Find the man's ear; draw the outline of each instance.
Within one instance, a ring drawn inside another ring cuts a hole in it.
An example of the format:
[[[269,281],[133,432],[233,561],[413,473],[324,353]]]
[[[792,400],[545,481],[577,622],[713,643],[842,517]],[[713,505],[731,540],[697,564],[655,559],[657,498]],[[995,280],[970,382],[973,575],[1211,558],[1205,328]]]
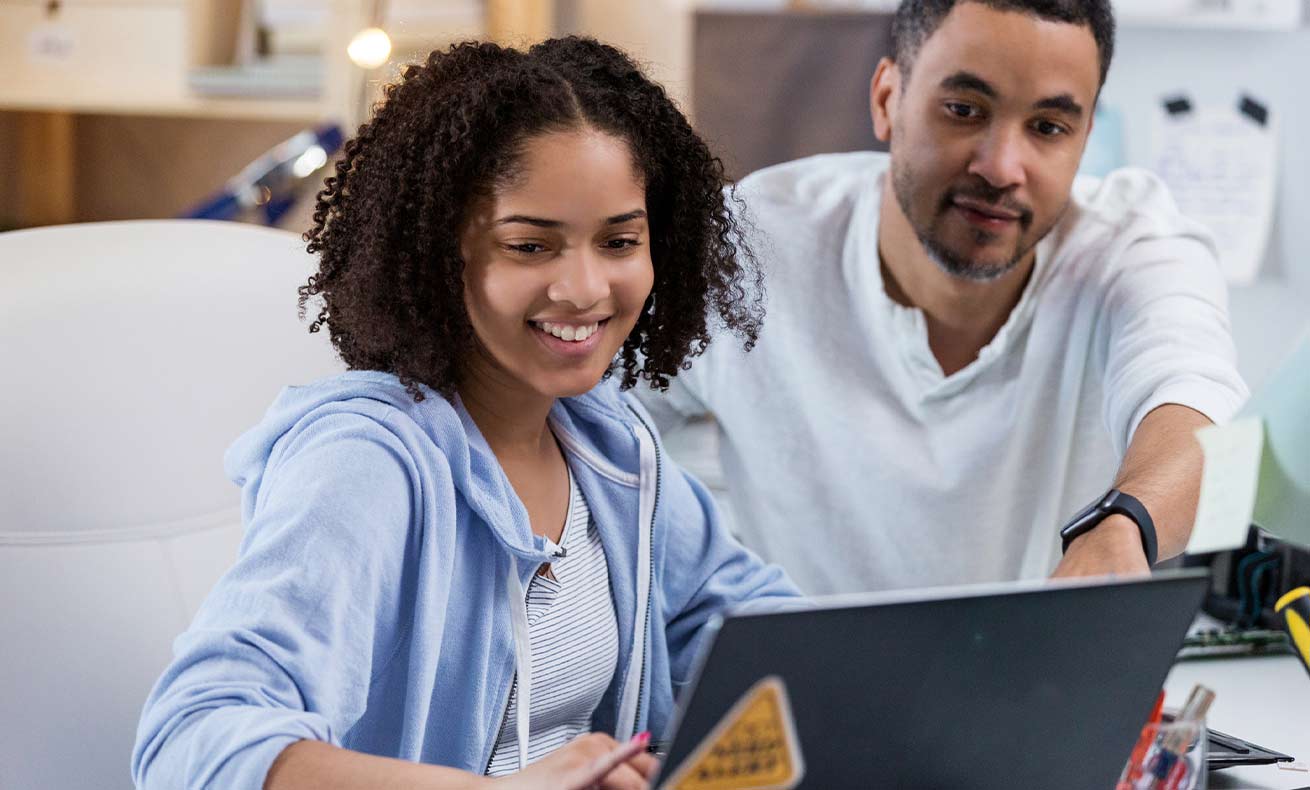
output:
[[[901,73],[894,60],[888,57],[882,57],[878,64],[870,83],[870,104],[874,133],[878,140],[885,143],[890,142],[894,118],[899,100]]]

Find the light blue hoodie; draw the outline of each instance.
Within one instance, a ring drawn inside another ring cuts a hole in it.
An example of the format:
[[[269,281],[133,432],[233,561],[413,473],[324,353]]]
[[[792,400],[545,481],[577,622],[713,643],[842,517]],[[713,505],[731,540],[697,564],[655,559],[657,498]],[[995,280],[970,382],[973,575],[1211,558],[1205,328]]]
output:
[[[174,642],[174,658],[146,701],[131,762],[138,788],[260,788],[275,757],[297,739],[317,739],[359,751],[484,772],[518,672],[523,700],[530,687],[523,591],[540,565],[551,560],[556,546],[532,533],[526,511],[467,411],[431,392],[417,405],[394,376],[374,372],[354,372],[283,392],[258,426],[237,440],[226,456],[227,474],[243,488],[243,516],[247,529],[237,561],[210,593],[189,629]],[[797,594],[783,573],[741,548],[718,523],[709,494],[665,457],[649,418],[636,400],[606,381],[584,396],[558,401],[550,421],[594,516],[606,554],[619,631],[619,671],[594,715],[593,728],[623,739],[641,730],[663,733],[671,718],[676,686],[688,680],[708,619],[731,603]],[[526,728],[529,703],[517,726]]]

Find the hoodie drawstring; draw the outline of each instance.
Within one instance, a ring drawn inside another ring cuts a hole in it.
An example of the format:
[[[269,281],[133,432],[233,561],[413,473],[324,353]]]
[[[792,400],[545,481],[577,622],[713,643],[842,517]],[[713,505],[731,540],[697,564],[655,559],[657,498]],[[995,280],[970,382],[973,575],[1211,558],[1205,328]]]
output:
[[[528,766],[530,725],[531,665],[530,631],[528,626],[525,591],[520,578],[517,559],[511,557],[509,579],[507,587],[514,639],[517,686],[517,702],[516,729],[520,772]]]
[[[638,542],[636,574],[636,597],[631,651],[621,693],[615,737],[621,741],[636,734],[638,709],[643,688],[643,676],[650,624],[648,615],[651,585],[653,520],[657,494],[657,470],[658,460],[653,437],[644,430],[636,430],[640,451]],[[517,697],[516,726],[520,771],[527,767],[530,730],[531,652],[525,588],[519,575],[518,559],[511,557],[509,581],[506,587],[513,631],[517,680]],[[546,547],[563,557],[563,550],[548,541]]]

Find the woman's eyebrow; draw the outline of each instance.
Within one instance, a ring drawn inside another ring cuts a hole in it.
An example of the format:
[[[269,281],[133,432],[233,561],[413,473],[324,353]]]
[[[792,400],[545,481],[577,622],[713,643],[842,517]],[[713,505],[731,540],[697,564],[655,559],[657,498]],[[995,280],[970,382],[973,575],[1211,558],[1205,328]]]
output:
[[[608,218],[605,223],[607,225],[621,224],[636,219],[647,217],[647,212],[641,209],[637,209],[626,213],[613,216]]]
[[[563,225],[561,221],[515,214],[496,220],[495,224],[499,225],[515,223],[521,223],[546,228],[557,228]]]
[[[519,223],[545,228],[558,228],[566,224],[561,221],[518,214],[503,217],[495,221],[496,225]],[[641,208],[621,214],[612,216],[605,220],[605,225],[613,225],[620,224],[634,220],[647,217],[647,212]]]

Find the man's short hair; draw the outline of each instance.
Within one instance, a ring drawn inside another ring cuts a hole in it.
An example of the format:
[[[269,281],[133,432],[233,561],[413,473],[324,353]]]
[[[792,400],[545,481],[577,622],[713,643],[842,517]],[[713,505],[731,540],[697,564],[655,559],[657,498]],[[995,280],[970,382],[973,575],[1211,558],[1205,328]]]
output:
[[[963,2],[975,2],[997,10],[1024,13],[1043,19],[1089,27],[1097,45],[1100,62],[1100,84],[1104,84],[1114,50],[1115,22],[1110,0],[901,0],[895,15],[892,31],[895,59],[902,72],[908,74],[912,68],[914,59],[923,43],[933,34],[954,7]]]

